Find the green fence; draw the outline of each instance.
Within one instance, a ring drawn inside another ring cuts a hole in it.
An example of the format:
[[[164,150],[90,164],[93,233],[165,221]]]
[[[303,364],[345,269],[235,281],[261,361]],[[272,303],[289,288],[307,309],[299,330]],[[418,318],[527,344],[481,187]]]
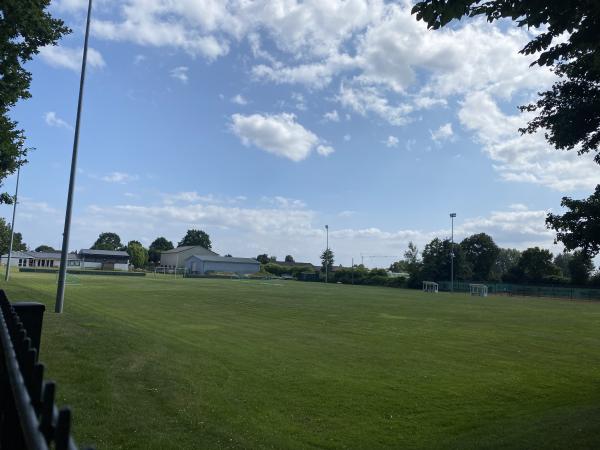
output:
[[[488,288],[489,294],[494,295],[534,296],[539,297],[550,297],[589,300],[600,300],[600,289],[587,288],[551,285],[526,285],[502,283],[484,283]],[[454,292],[470,292],[469,285],[474,282],[462,282],[454,281]],[[440,291],[450,291],[450,281],[442,281],[438,283]]]

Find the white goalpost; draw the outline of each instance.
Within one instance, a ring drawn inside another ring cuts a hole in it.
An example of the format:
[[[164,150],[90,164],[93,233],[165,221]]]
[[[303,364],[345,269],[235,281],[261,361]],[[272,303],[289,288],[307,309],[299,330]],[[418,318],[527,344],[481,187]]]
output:
[[[430,281],[423,281],[423,292],[438,293],[438,283],[437,283]]]
[[[469,285],[470,289],[470,295],[472,296],[476,296],[487,297],[488,295],[488,289],[487,285],[481,284],[471,284]]]

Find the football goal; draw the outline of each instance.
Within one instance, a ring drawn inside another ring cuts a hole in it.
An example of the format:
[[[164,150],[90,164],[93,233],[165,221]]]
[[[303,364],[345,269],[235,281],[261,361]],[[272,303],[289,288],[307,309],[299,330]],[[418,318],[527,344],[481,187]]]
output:
[[[437,283],[430,281],[423,281],[423,292],[427,292],[438,293],[438,283]]]
[[[488,288],[486,285],[482,284],[471,284],[469,285],[470,289],[470,293],[472,296],[476,296],[487,297],[488,295]]]

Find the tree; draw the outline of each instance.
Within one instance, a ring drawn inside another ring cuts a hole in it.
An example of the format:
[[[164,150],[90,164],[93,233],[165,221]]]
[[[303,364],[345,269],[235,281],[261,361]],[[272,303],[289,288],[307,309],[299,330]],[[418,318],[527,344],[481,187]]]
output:
[[[334,254],[332,250],[330,249],[325,249],[321,255],[322,266],[322,270],[325,271],[326,267],[329,272],[331,272],[331,268],[333,267],[334,261]]]
[[[473,275],[473,280],[478,281],[487,281],[490,277],[491,270],[498,257],[499,251],[498,247],[490,236],[484,233],[479,233],[466,238],[460,243],[460,247],[464,255],[466,262],[471,266]]]
[[[552,263],[552,253],[546,249],[541,249],[537,247],[525,249],[522,254],[518,264],[518,269],[522,276],[522,281],[531,282],[539,282],[544,281],[544,278],[559,274],[559,269]]]
[[[11,229],[11,224],[6,222],[3,218],[0,218],[0,254],[7,254],[10,245]],[[21,233],[15,232],[13,242],[13,251],[27,251],[27,245],[22,241],[22,237]]]
[[[10,118],[10,110],[20,100],[31,97],[29,90],[32,77],[31,73],[25,70],[25,65],[38,53],[40,48],[49,45],[55,45],[62,36],[70,32],[61,20],[55,19],[46,11],[51,0],[3,0],[0,4],[0,163],[0,187],[5,178],[16,171],[18,167],[26,163],[27,149],[25,145],[25,135],[23,130],[18,129],[18,123]],[[11,195],[4,193],[0,195],[0,203],[12,203],[13,199]]]
[[[158,237],[150,244],[149,249],[149,261],[155,264],[160,263],[161,252],[171,250],[174,248],[173,243],[164,237]]]
[[[148,252],[139,241],[133,240],[128,243],[126,252],[129,254],[130,259],[130,263],[136,268],[141,268],[145,267],[148,261]]]
[[[178,243],[178,247],[187,246],[201,246],[207,249],[211,249],[212,247],[211,241],[209,235],[205,232],[201,230],[193,229],[189,229],[183,239]]]
[[[53,252],[57,251],[52,247],[47,245],[41,245],[35,248],[35,252]]]
[[[267,254],[261,254],[256,257],[256,259],[262,264],[267,264],[271,261],[270,260]]]
[[[439,238],[435,238],[430,243],[426,245],[422,253],[422,275],[423,279],[432,281],[449,280],[451,276],[451,264],[452,244],[449,239],[440,240]],[[465,260],[463,252],[460,245],[454,245],[454,278],[458,280],[468,280],[472,276],[471,268]]]
[[[567,197],[562,197],[561,205],[569,210],[562,215],[556,214],[548,214],[546,221],[547,227],[557,232],[555,242],[561,242],[567,250],[574,250],[579,249],[591,258],[595,257],[600,251],[600,185],[598,185],[592,195],[586,199],[581,200],[577,200]]]
[[[490,279],[496,281],[501,281],[505,275],[509,273],[513,268],[517,267],[519,261],[521,256],[521,252],[516,249],[504,248],[500,248],[495,262],[492,268],[491,272]]]
[[[568,264],[570,277],[573,284],[582,285],[587,283],[594,269],[594,265],[591,258],[588,255],[581,251],[575,251]]]
[[[111,250],[115,251],[124,249],[124,247],[119,236],[115,233],[111,232],[102,232],[99,236],[95,242],[91,249],[98,250]]]
[[[569,264],[573,258],[573,254],[568,252],[560,253],[554,257],[553,264],[560,270],[561,276],[566,277],[570,277],[570,273]]]
[[[579,154],[598,150],[600,142],[600,49],[598,45],[598,30],[600,18],[600,9],[597,1],[585,0],[533,0],[425,0],[417,3],[412,10],[419,20],[424,20],[430,28],[437,29],[446,25],[451,21],[466,16],[472,17],[480,15],[486,16],[489,22],[505,18],[516,20],[518,26],[535,30],[531,40],[520,52],[529,55],[540,54],[531,65],[550,66],[559,79],[550,90],[540,93],[537,102],[521,107],[521,111],[537,111],[538,115],[528,123],[526,128],[520,129],[521,133],[533,133],[541,129],[545,130],[546,139],[557,149],[570,150],[577,148]],[[595,160],[600,164],[600,153],[596,153]]]
[[[292,255],[286,255],[285,258],[285,262],[292,263],[296,262],[294,260],[294,259]]]

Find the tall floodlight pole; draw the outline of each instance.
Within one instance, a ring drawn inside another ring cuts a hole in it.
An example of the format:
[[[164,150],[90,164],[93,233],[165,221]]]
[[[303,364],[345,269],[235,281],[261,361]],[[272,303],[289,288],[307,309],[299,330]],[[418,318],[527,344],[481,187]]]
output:
[[[329,263],[328,259],[329,255],[328,236],[328,225],[325,225],[326,233],[326,251],[325,268],[326,274],[325,280],[327,284],[328,282],[328,263]]]
[[[11,258],[14,238],[15,222],[16,211],[18,198],[18,193],[20,173],[20,165],[17,171],[17,176],[15,193],[12,218],[10,243],[8,251],[7,265],[6,268],[5,281],[9,281],[10,268]]]
[[[456,218],[456,213],[450,213],[451,223],[451,256],[450,254],[451,260],[451,292],[455,291],[454,290],[454,256],[455,258],[454,251],[453,230],[453,223],[455,216]]]
[[[55,313],[62,313],[63,307],[69,243],[73,201],[76,172],[79,137],[83,95],[85,80],[90,25],[92,6],[92,0],[89,0],[88,7],[81,73],[75,130],[69,183],[67,204],[65,218],[60,266],[56,300],[55,305]]]

